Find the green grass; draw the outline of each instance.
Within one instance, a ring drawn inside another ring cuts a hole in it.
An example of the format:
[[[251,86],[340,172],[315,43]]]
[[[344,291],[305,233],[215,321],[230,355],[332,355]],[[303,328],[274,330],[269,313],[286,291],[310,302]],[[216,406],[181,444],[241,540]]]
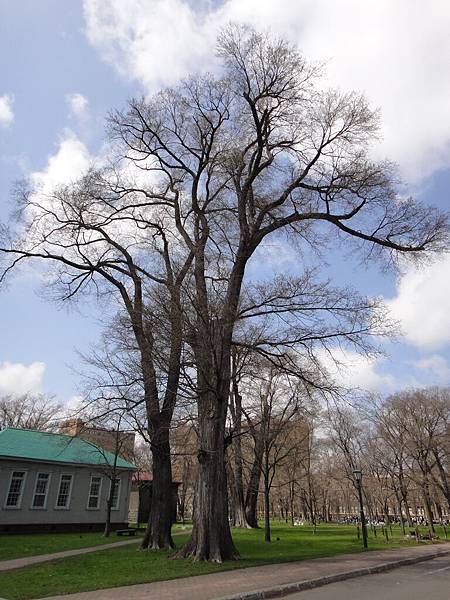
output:
[[[265,564],[307,559],[361,551],[362,542],[356,539],[356,527],[320,525],[315,535],[310,527],[292,528],[278,523],[272,530],[273,540],[271,544],[265,544],[263,530],[234,530],[233,535],[242,557],[239,562],[230,562],[219,565],[207,563],[194,563],[190,560],[168,560],[168,553],[164,551],[140,552],[134,545],[73,557],[5,573],[0,573],[0,588],[2,597],[12,600],[23,600],[61,594],[70,593],[184,577]],[[392,539],[388,545],[379,533],[376,539],[369,535],[369,544],[372,549],[392,548],[415,543],[401,539],[399,529],[395,527]],[[181,535],[176,538],[178,544],[183,543],[188,536]]]
[[[124,537],[118,537],[115,533],[111,533],[109,538],[103,537],[102,533],[48,533],[44,534],[34,534],[10,535],[0,534],[0,561],[51,553],[106,544],[128,539]]]

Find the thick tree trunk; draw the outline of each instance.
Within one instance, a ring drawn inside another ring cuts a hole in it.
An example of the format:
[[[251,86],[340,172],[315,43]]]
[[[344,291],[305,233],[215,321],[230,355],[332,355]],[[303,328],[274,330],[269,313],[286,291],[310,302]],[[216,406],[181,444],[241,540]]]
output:
[[[171,530],[173,519],[173,507],[172,476],[170,454],[169,433],[167,428],[161,428],[158,437],[152,444],[153,474],[151,507],[146,531],[141,545],[141,549],[151,549],[174,548]]]
[[[209,561],[221,563],[226,560],[235,560],[239,558],[239,554],[233,542],[228,517],[228,502],[225,451],[226,453],[225,432],[231,381],[231,358],[232,336],[237,314],[240,292],[246,263],[250,255],[241,246],[230,276],[227,292],[223,305],[222,314],[220,318],[212,318],[209,311],[209,306],[204,255],[204,246],[199,245],[196,252],[194,273],[196,286],[196,304],[197,318],[193,344],[197,369],[198,419],[199,440],[197,494],[195,515],[191,537],[182,549],[177,553],[177,557],[192,556],[195,561]],[[197,234],[206,242],[204,218],[199,218]]]
[[[199,402],[199,435],[200,447],[198,453],[198,472],[196,506],[193,525],[193,530],[189,540],[176,556],[180,558],[191,556],[197,561],[209,561],[221,563],[226,560],[235,560],[239,558],[239,554],[233,543],[228,517],[228,501],[225,456],[225,420],[227,408],[227,397],[218,402],[217,394],[205,392]]]

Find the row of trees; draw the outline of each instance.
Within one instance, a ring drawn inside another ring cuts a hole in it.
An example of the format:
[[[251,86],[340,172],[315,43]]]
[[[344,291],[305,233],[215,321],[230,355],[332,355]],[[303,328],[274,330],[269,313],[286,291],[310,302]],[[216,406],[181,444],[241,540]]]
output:
[[[313,525],[325,521],[354,520],[359,511],[354,469],[362,469],[364,476],[364,500],[370,521],[399,522],[404,532],[406,526],[412,527],[419,519],[429,525],[430,533],[434,535],[434,523],[450,517],[449,483],[450,479],[450,388],[436,388],[405,391],[383,399],[372,398],[356,408],[345,405],[324,408],[317,405],[293,402],[277,379],[271,376],[262,387],[254,387],[253,398],[246,396],[242,412],[245,416],[232,443],[228,457],[230,514],[233,525],[240,527],[257,527],[257,516],[265,518],[266,541],[270,541],[269,517],[277,516],[294,524],[300,520],[307,520]],[[196,467],[192,456],[188,466],[185,459],[175,467],[182,481],[182,499],[188,497],[193,505],[195,477],[188,477]],[[275,399],[280,394],[281,402]]]
[[[217,51],[223,65],[217,74],[192,77],[149,98],[132,99],[124,111],[113,112],[107,120],[112,159],[101,167],[93,165],[81,178],[51,190],[23,184],[18,195],[19,226],[0,229],[0,250],[5,262],[2,281],[24,261],[36,260],[47,265],[57,298],[68,300],[94,292],[103,303],[108,296],[119,314],[106,333],[103,346],[89,361],[101,369],[91,373],[91,398],[134,415],[137,426],[152,450],[153,500],[144,547],[172,547],[170,503],[172,472],[170,432],[174,421],[194,419],[197,439],[195,512],[192,536],[178,555],[213,561],[238,558],[229,527],[227,463],[228,450],[233,444],[235,492],[242,513],[239,449],[234,450],[244,428],[258,444],[257,421],[279,423],[284,435],[288,435],[282,423],[297,419],[300,406],[343,393],[330,379],[321,359],[339,345],[364,353],[376,353],[376,340],[390,333],[391,326],[379,303],[350,289],[335,287],[319,273],[322,258],[342,244],[362,259],[383,259],[385,266],[393,265],[398,254],[417,256],[442,249],[447,244],[446,218],[431,208],[397,196],[395,170],[390,163],[371,160],[369,144],[377,134],[378,118],[361,95],[323,89],[318,65],[309,64],[289,43],[234,25],[219,35]],[[284,244],[286,239],[299,250],[298,271],[271,278],[250,268],[269,241]],[[240,398],[251,392],[251,379],[264,389],[258,414],[244,406]],[[262,457],[284,452],[282,443],[264,442]],[[268,464],[263,472],[266,502],[275,476]],[[285,410],[269,418],[278,394],[289,398]],[[276,387],[267,382],[280,378]],[[307,267],[316,258],[316,267]]]

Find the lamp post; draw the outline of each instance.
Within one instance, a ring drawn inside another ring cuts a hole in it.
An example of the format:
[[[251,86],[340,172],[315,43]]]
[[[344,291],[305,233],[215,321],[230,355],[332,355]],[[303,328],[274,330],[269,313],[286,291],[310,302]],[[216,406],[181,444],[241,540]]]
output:
[[[357,486],[359,499],[361,524],[362,529],[363,543],[364,549],[368,549],[367,536],[367,530],[365,517],[363,504],[362,489],[362,471],[359,469],[354,469],[353,472]]]

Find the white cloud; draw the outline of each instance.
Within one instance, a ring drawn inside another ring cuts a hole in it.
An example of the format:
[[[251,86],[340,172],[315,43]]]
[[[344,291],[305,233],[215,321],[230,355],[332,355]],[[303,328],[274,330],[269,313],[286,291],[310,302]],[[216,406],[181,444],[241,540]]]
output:
[[[101,0],[88,0],[83,3],[86,22],[86,33],[89,40],[99,51],[104,60],[114,65],[122,75],[142,82],[148,90],[154,91],[159,86],[173,83],[197,67],[204,67],[206,56],[214,42],[215,30],[205,26],[205,19],[200,15],[195,13],[187,3],[180,0],[133,0],[129,2],[114,0],[106,3]]]
[[[11,95],[4,95],[0,97],[0,127],[7,127],[11,125],[14,119],[14,114],[12,108],[13,99]]]
[[[450,287],[450,255],[444,255],[430,265],[423,267],[410,266],[400,279],[398,284],[396,297],[387,301],[393,317],[399,321],[407,341],[415,346],[423,348],[440,348],[450,343],[450,313],[449,309]]]
[[[60,140],[56,153],[50,156],[44,170],[39,172],[32,173],[30,177],[34,185],[39,188],[43,194],[49,194],[56,186],[73,182],[87,169],[91,161],[91,157],[85,144],[70,130],[66,130]]]
[[[357,388],[364,391],[371,392],[380,392],[384,393],[392,391],[395,386],[395,380],[392,375],[385,373],[379,373],[376,368],[380,366],[383,358],[369,358],[356,352],[339,348],[335,348],[331,350],[331,355],[326,351],[319,353],[319,359],[329,374],[337,384],[349,388]]]
[[[214,41],[218,29],[230,20],[247,22],[259,28],[271,28],[274,32],[290,38],[310,58],[316,60],[331,59],[327,70],[331,84],[347,89],[354,88],[366,92],[371,101],[382,109],[384,139],[378,152],[400,162],[404,177],[410,182],[418,182],[438,169],[450,166],[450,79],[447,74],[450,57],[450,3],[440,0],[425,4],[416,0],[398,0],[394,3],[388,0],[314,0],[227,0],[219,6],[208,3],[194,4],[181,0],[129,0],[125,3],[120,0],[112,0],[106,4],[100,0],[84,0],[86,35],[105,60],[114,66],[123,76],[142,83],[149,92],[162,85],[171,84],[191,71],[214,67]]]
[[[441,383],[448,384],[450,381],[450,368],[445,358],[437,354],[426,357],[413,363],[415,367],[422,370],[427,371],[435,378],[437,378],[437,383]]]
[[[66,94],[66,102],[68,106],[70,116],[71,116],[80,121],[85,120],[88,114],[88,101],[86,97],[79,93]]]
[[[64,402],[64,411],[66,415],[74,415],[80,412],[85,404],[84,399],[81,395],[74,395]]]
[[[0,363],[0,395],[20,395],[29,392],[42,392],[43,377],[45,370],[45,364],[42,362],[34,362],[27,366],[21,363],[6,362]]]

